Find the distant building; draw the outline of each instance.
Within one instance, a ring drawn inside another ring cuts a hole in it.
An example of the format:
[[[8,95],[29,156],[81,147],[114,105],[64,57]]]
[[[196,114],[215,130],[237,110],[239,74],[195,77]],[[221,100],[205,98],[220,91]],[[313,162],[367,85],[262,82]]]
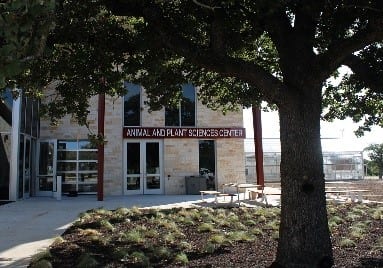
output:
[[[323,152],[324,169],[325,179],[328,180],[359,180],[364,178],[363,157],[362,152]],[[263,160],[264,166],[264,177],[266,182],[280,181],[280,166],[281,156],[280,152],[264,152]],[[248,182],[256,182],[256,165],[254,152],[246,152],[245,168],[246,180]]]

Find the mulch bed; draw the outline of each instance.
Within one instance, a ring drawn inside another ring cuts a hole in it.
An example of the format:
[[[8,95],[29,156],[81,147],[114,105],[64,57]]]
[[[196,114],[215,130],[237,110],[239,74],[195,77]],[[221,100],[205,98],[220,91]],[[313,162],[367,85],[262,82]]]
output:
[[[54,267],[76,267],[81,263],[97,265],[92,267],[269,267],[275,258],[278,239],[278,220],[280,212],[278,208],[226,208],[214,209],[210,208],[159,210],[139,210],[134,208],[130,210],[124,210],[111,212],[100,209],[94,210],[87,213],[63,234],[63,240],[55,242],[50,249],[51,256],[47,258]],[[383,267],[383,211],[380,204],[366,204],[350,203],[346,204],[329,204],[329,220],[332,236],[333,250],[335,261],[334,267]],[[212,243],[213,236],[218,234],[227,238],[225,242]],[[364,226],[359,236],[350,233],[356,226]],[[202,230],[201,225],[213,222],[214,230]],[[342,244],[345,238],[352,240],[355,244],[346,246]],[[183,252],[187,257],[187,261],[178,258],[177,254]],[[237,237],[233,235],[238,230],[245,233],[244,237]]]

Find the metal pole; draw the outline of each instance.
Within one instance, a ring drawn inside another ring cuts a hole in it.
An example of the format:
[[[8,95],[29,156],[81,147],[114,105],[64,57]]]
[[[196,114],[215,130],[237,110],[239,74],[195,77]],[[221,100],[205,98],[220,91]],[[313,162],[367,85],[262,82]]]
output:
[[[256,168],[257,180],[257,184],[260,185],[264,186],[264,179],[263,158],[263,154],[262,137],[262,133],[261,110],[257,107],[252,106],[253,122],[254,136],[255,152]]]
[[[97,200],[99,201],[103,201],[104,194],[103,190],[104,182],[104,143],[99,143],[98,146],[98,170],[97,191]],[[104,132],[105,110],[105,94],[99,94],[98,103],[98,134],[104,137]]]

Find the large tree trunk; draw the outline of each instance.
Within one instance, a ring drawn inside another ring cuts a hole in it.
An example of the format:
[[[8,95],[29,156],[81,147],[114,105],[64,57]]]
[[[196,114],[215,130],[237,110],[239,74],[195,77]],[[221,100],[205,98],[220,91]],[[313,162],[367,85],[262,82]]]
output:
[[[332,249],[327,219],[323,163],[320,135],[320,124],[321,104],[320,89],[316,95],[308,98],[301,96],[293,101],[287,101],[279,107],[280,123],[281,155],[281,187],[282,191],[281,202],[281,217],[280,234],[275,267],[331,267],[333,262]]]

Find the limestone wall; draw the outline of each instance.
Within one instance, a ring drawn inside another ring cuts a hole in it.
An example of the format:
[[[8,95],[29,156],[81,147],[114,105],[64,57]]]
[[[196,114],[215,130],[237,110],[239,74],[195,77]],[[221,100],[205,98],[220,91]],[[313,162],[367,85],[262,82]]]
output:
[[[119,195],[123,194],[123,183],[124,177],[123,173],[124,161],[123,153],[124,141],[122,137],[123,111],[123,98],[114,98],[106,97],[105,132],[107,142],[105,146],[104,187],[104,192],[106,196],[111,195]],[[199,168],[199,143],[198,139],[163,139],[163,170],[164,194],[185,194],[185,176],[198,176]],[[222,183],[229,182],[245,182],[244,144],[242,139],[216,139],[216,184],[219,190]],[[221,112],[211,110],[199,103],[197,105],[197,123],[196,127],[243,127],[242,111],[229,113],[224,117]],[[45,120],[41,120],[41,127],[40,138],[71,139],[87,139],[88,129],[79,126],[68,116],[61,120],[60,125],[53,127]],[[148,112],[148,107],[144,106],[145,96],[141,100],[142,111],[141,116],[141,122],[143,127],[164,127],[164,109],[160,111]],[[92,108],[89,117],[90,128],[95,134],[97,131],[97,97],[91,98]]]

